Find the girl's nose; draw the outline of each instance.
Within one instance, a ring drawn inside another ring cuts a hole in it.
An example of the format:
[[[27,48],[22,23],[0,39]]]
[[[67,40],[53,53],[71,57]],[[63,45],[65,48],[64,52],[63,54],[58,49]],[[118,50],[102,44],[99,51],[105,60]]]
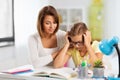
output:
[[[77,50],[79,47],[78,45],[74,45],[74,46]]]

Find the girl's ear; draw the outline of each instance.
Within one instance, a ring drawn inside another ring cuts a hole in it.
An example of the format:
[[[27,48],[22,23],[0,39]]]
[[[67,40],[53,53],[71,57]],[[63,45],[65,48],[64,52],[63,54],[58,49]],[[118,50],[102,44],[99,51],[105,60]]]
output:
[[[82,35],[82,41],[84,44],[84,35]]]
[[[71,39],[68,35],[68,39],[70,43],[71,41]]]
[[[68,31],[67,34],[68,34],[68,38],[69,42],[71,42],[70,33],[70,31]]]

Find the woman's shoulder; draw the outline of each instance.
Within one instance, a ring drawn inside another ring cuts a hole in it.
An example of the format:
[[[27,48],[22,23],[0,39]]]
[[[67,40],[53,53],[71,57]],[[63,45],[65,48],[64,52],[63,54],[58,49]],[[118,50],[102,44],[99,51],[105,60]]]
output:
[[[57,34],[64,35],[66,34],[66,32],[62,30],[58,30]]]
[[[58,37],[62,38],[65,37],[66,33],[65,31],[60,30],[59,29],[57,33],[56,33]]]
[[[29,37],[29,39],[38,39],[40,37],[38,33],[34,33],[35,34],[31,34]]]
[[[30,37],[38,37],[40,35],[38,33],[34,33],[29,36]]]

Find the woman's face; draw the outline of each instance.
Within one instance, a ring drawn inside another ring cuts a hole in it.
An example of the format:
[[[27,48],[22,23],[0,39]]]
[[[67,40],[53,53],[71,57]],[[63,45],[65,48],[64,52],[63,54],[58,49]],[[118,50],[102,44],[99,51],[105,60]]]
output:
[[[44,32],[47,34],[53,34],[57,26],[57,24],[54,19],[54,17],[50,15],[46,15],[44,19],[43,24]]]
[[[81,50],[82,50],[83,46],[84,48],[84,43],[83,36],[81,35],[78,35],[70,37],[71,38],[71,42],[70,42],[76,49]]]

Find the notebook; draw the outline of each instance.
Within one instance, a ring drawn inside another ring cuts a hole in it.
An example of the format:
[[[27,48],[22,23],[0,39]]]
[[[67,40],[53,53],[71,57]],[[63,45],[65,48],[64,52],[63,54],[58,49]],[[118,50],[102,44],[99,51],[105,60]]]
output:
[[[32,65],[24,65],[22,66],[21,66],[11,69],[3,71],[2,72],[2,73],[13,74],[21,74],[31,72],[35,71],[34,70],[34,69]]]

